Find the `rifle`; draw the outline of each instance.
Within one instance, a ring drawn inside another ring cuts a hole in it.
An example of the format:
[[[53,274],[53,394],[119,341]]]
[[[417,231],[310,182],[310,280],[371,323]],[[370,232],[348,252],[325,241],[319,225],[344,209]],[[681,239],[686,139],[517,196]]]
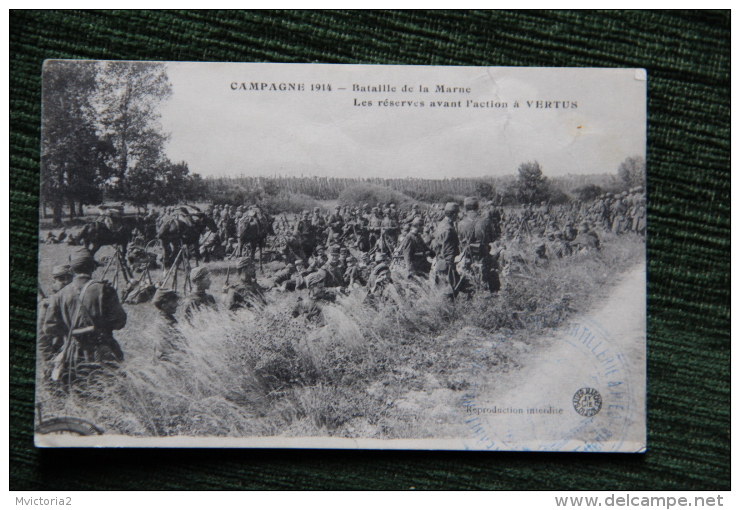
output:
[[[113,257],[111,257],[107,265],[101,278],[103,281],[113,261]]]
[[[172,272],[174,268],[176,268],[179,260],[182,254],[182,248],[181,248],[177,255],[175,260],[162,281],[161,280],[160,287],[164,288],[165,284]]]

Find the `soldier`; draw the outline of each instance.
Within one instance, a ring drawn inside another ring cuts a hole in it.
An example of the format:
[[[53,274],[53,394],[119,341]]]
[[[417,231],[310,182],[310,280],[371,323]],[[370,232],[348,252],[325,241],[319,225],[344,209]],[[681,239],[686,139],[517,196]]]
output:
[[[52,287],[52,294],[43,298],[38,304],[37,326],[39,349],[44,359],[48,361],[51,360],[61,347],[63,342],[63,338],[46,335],[44,331],[44,326],[47,312],[52,299],[65,287],[72,281],[73,277],[69,265],[57,265],[52,270],[52,276],[53,280]]]
[[[99,207],[101,211],[97,221],[104,223],[111,232],[117,230],[116,225],[117,221],[116,220],[120,215],[120,210],[107,206],[101,206]]]
[[[584,221],[579,226],[578,234],[571,244],[579,252],[587,252],[593,249],[600,250],[600,238],[596,232],[592,231],[588,222]]]
[[[237,268],[239,272],[239,282],[235,285],[225,285],[223,289],[226,295],[225,302],[227,309],[232,311],[244,308],[261,307],[265,306],[267,303],[264,296],[262,287],[256,282],[256,270],[253,260],[249,257],[240,258],[237,264]]]
[[[368,279],[368,286],[369,292],[368,296],[387,297],[387,288],[393,284],[392,277],[388,263],[388,257],[383,253],[380,252],[376,254],[375,260],[375,264]]]
[[[344,282],[344,286],[350,289],[357,286],[364,287],[367,283],[366,276],[363,272],[361,267],[358,262],[352,255],[347,258],[347,265],[343,276]]]
[[[645,195],[641,193],[642,187],[635,188],[634,205],[631,212],[632,220],[631,230],[641,235],[644,235],[646,231],[646,214]]]
[[[344,272],[339,266],[340,248],[338,245],[333,245],[329,251],[329,257],[326,263],[321,268],[326,272],[325,285],[327,287],[342,287],[345,279],[343,278]]]
[[[188,297],[185,304],[184,311],[186,319],[191,320],[194,311],[204,309],[218,309],[217,300],[211,294],[207,292],[211,285],[210,272],[205,266],[199,266],[192,269],[190,275],[190,280],[194,287],[191,293]]]
[[[324,230],[326,226],[326,222],[321,212],[320,207],[314,207],[313,214],[311,218],[311,224],[315,231],[319,231]]]
[[[340,206],[336,205],[334,208],[334,212],[328,217],[327,222],[330,229],[335,233],[339,235],[343,234],[344,220],[340,212]]]
[[[320,325],[324,324],[323,312],[323,304],[328,303],[335,302],[337,296],[326,289],[326,282],[327,274],[322,268],[306,277],[306,284],[308,288],[308,292],[307,296],[298,298],[298,302],[294,308],[292,313],[293,317],[297,317],[304,314],[307,320],[316,322]]]
[[[44,321],[44,334],[54,337],[64,338],[64,344],[54,361],[52,379],[57,380],[65,373],[72,379],[84,366],[90,369],[99,368],[103,365],[113,366],[124,359],[124,354],[119,344],[113,336],[112,331],[123,329],[127,320],[127,315],[120,302],[115,289],[106,282],[93,280],[91,276],[97,264],[89,250],[80,247],[70,258],[70,268],[74,276],[72,282],[64,287],[50,302]]]
[[[422,218],[415,218],[411,223],[410,230],[408,234],[404,236],[400,245],[400,249],[406,266],[406,275],[409,280],[413,277],[424,277],[428,276],[431,266],[427,258],[430,253],[430,249],[424,241],[419,233],[419,231],[423,224]]]
[[[381,233],[386,243],[390,245],[389,249],[394,250],[397,245],[398,239],[400,232],[398,222],[394,219],[390,208],[385,209],[381,223]]]
[[[495,292],[497,278],[490,253],[490,245],[495,239],[495,231],[491,220],[486,216],[482,216],[478,214],[479,203],[476,197],[469,197],[464,200],[464,205],[466,212],[466,217],[461,220],[458,225],[458,233],[463,252],[469,258],[471,263],[480,268],[480,282],[491,292]]]
[[[277,286],[276,290],[280,292],[293,291],[306,287],[305,277],[309,274],[304,260],[298,258],[294,264],[288,266],[274,275],[273,280]]]
[[[381,237],[382,218],[381,218],[379,209],[375,206],[372,210],[371,214],[368,218],[368,222],[367,226],[369,233],[369,241],[371,246],[375,246],[378,241]]]
[[[459,206],[456,202],[450,202],[445,205],[444,212],[445,216],[438,224],[435,232],[432,250],[436,253],[436,257],[434,271],[437,272],[433,276],[435,282],[446,297],[452,300],[457,293],[459,281],[459,275],[455,266],[455,260],[459,253],[459,239],[454,223],[454,219],[458,216]]]
[[[612,214],[612,232],[618,235],[622,233],[628,226],[628,222],[626,217],[628,209],[624,199],[625,196],[623,192],[616,198],[611,210]]]
[[[550,264],[549,258],[546,253],[547,249],[545,243],[541,243],[536,247],[535,252],[534,266],[544,268],[548,268]]]
[[[328,260],[323,247],[317,246],[312,257],[309,258],[309,263],[308,268],[309,272],[315,272],[325,264]]]
[[[175,315],[179,301],[179,296],[176,291],[162,288],[158,288],[155,293],[152,302],[159,312],[157,318],[155,325],[156,331],[156,336],[159,340],[159,344],[156,348],[157,357],[161,360],[169,360],[172,353],[180,349],[181,340],[181,335],[177,327],[178,322]]]

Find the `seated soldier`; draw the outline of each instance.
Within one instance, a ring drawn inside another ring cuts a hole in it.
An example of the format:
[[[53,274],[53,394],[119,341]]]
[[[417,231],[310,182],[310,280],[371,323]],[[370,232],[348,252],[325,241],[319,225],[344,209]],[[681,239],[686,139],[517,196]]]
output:
[[[244,308],[264,307],[267,304],[261,287],[256,280],[256,271],[254,261],[249,257],[240,258],[237,264],[237,268],[239,272],[239,280],[237,284],[233,285],[225,285],[223,290],[226,295],[225,302],[227,309],[232,311]]]
[[[324,321],[322,311],[323,307],[322,304],[336,301],[336,295],[325,288],[327,273],[322,269],[311,274],[306,277],[308,292],[307,296],[298,298],[298,302],[292,312],[293,317],[305,316],[307,320],[316,322],[321,325]]]
[[[190,320],[195,311],[209,308],[214,310],[218,308],[217,302],[213,295],[207,292],[211,287],[210,271],[204,266],[199,266],[192,269],[190,275],[191,282],[194,287],[191,293],[188,297],[185,304],[184,311],[186,319]]]
[[[547,268],[550,264],[549,258],[546,253],[547,248],[545,243],[542,243],[537,246],[535,250],[535,254],[534,265],[537,267]]]
[[[177,320],[174,315],[176,312],[179,301],[179,295],[174,290],[159,288],[155,293],[152,302],[159,312],[155,323],[156,333],[156,338],[160,341],[156,348],[156,354],[158,359],[163,360],[169,360],[172,354],[180,349],[183,339],[177,327]]]

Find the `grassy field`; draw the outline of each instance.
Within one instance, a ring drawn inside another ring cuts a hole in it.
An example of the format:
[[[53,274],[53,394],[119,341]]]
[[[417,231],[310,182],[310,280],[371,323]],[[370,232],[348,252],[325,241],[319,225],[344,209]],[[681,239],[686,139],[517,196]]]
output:
[[[519,353],[539,348],[539,339],[549,330],[563,324],[575,312],[587,310],[608,294],[619,274],[645,259],[644,239],[627,235],[618,238],[605,234],[602,251],[553,261],[549,268],[531,268],[525,273],[503,279],[504,288],[495,296],[479,294],[451,305],[425,284],[410,284],[396,277],[398,292],[388,302],[367,306],[361,288],[324,310],[325,325],[320,327],[290,313],[301,293],[268,293],[270,304],[259,315],[249,312],[207,311],[195,316],[191,325],[180,318],[181,350],[166,361],[157,359],[158,332],[153,326],[156,311],[152,304],[125,305],[129,318],[127,326],[115,334],[127,357],[118,371],[97,379],[81,392],[64,393],[43,378],[50,368],[40,360],[36,394],[46,416],[72,416],[89,420],[108,432],[138,436],[192,435],[223,436],[325,436],[391,439],[395,438],[460,437],[465,435],[463,396],[471,385],[493,387],[519,368]],[[40,282],[50,287],[50,268],[64,261],[73,248],[65,245],[40,245]],[[218,263],[211,290],[218,297],[225,280],[225,263]],[[106,247],[97,254],[98,261],[112,253]],[[280,263],[273,263],[265,268],[267,277]],[[159,280],[162,272],[155,271],[152,278]]]

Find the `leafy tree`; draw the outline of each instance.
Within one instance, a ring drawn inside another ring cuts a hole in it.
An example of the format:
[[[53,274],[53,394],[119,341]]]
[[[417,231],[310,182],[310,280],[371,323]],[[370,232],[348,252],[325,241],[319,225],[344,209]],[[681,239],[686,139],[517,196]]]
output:
[[[646,173],[646,167],[644,158],[641,156],[633,156],[625,159],[620,165],[618,169],[618,176],[628,188],[645,185]]]
[[[102,185],[111,176],[107,162],[115,150],[109,139],[98,134],[94,121],[93,108],[90,100],[96,88],[96,64],[91,62],[49,61],[44,64],[43,81],[43,112],[41,170],[41,202],[52,206],[54,223],[61,223],[64,204],[68,204],[73,215],[75,202],[82,204],[100,203],[102,197]]]
[[[518,169],[518,177],[516,187],[517,198],[520,203],[529,204],[539,203],[548,200],[550,197],[549,183],[544,175],[543,177],[542,169],[537,161],[521,163]]]
[[[133,171],[132,177],[141,181],[150,172],[155,172],[155,167],[164,163],[163,148],[168,136],[162,132],[159,122],[160,116],[159,107],[172,93],[164,64],[143,62],[104,62],[99,64],[96,82],[97,86],[93,101],[96,111],[96,119],[99,133],[111,141],[116,150],[111,166],[115,169],[112,181],[113,191],[129,201],[139,201],[139,198],[131,194],[132,190],[140,191],[140,182],[127,188],[125,182],[129,172]]]
[[[588,185],[581,186],[577,188],[573,191],[580,200],[586,202],[590,201],[601,195],[605,191],[601,187],[595,184],[586,184]]]
[[[490,200],[494,198],[495,194],[495,190],[492,184],[482,181],[480,181],[475,184],[476,195],[481,198]]]

